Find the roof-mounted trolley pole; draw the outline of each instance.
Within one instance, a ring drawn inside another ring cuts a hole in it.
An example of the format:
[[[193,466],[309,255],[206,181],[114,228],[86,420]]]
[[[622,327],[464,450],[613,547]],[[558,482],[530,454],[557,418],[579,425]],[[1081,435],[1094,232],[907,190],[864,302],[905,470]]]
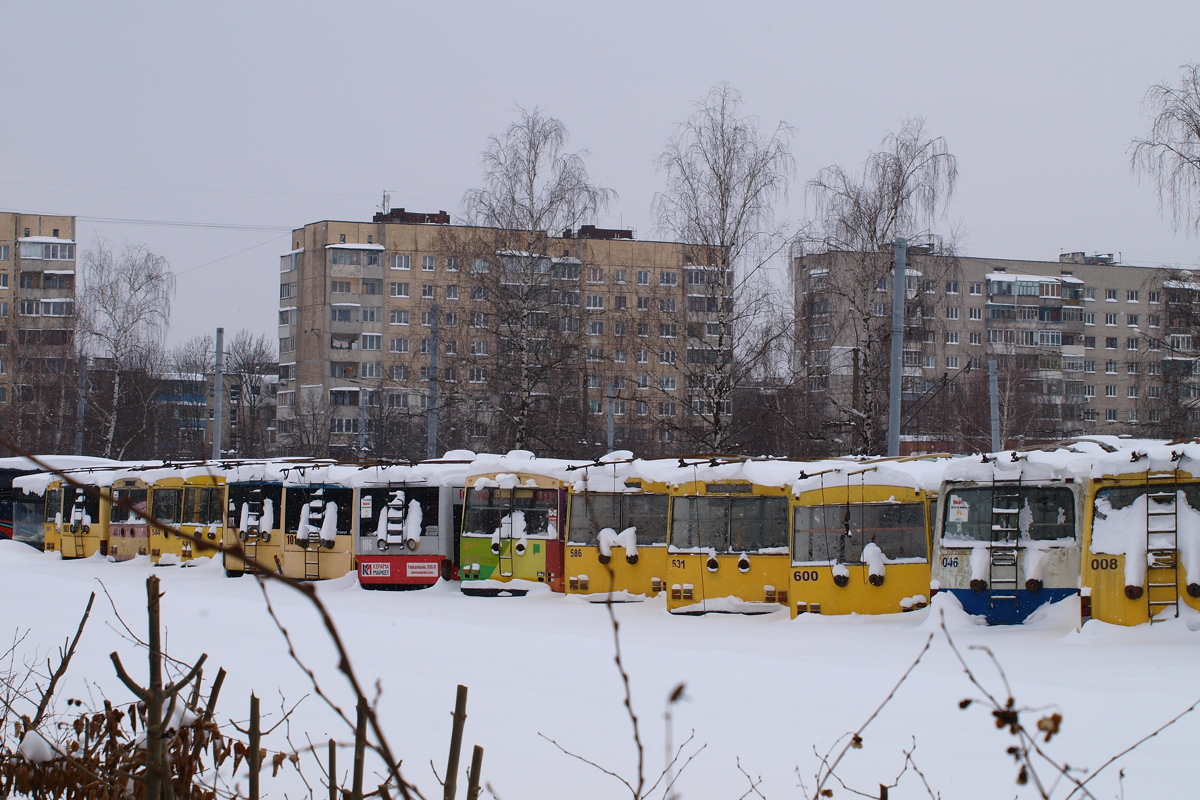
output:
[[[892,316],[888,430],[888,456],[899,456],[901,417],[901,399],[903,371],[903,341],[906,288],[906,259],[907,241],[902,237],[897,237],[894,243]]]

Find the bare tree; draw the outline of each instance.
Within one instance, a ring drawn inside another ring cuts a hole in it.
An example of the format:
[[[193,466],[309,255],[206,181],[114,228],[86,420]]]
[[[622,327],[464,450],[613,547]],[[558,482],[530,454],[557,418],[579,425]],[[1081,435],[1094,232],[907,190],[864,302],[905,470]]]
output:
[[[684,264],[687,284],[687,351],[680,366],[689,395],[692,429],[696,443],[714,451],[727,450],[735,439],[732,404],[735,390],[757,366],[763,365],[780,336],[778,305],[771,301],[782,293],[771,285],[763,268],[783,248],[784,228],[774,225],[774,204],[785,196],[794,165],[789,146],[790,127],[781,122],[769,136],[761,133],[756,118],[741,115],[742,95],[724,83],[711,89],[669,139],[657,165],[666,177],[666,188],[655,197],[654,208],[659,229],[691,246],[690,264]]]
[[[472,394],[473,401],[490,401],[493,427],[512,447],[525,448],[537,440],[562,443],[557,433],[537,424],[539,418],[560,420],[574,416],[571,409],[549,407],[565,397],[578,407],[582,393],[571,390],[582,382],[578,342],[580,261],[569,253],[550,253],[551,238],[597,216],[615,196],[615,192],[591,182],[584,163],[586,152],[566,153],[568,133],[562,122],[538,110],[520,110],[520,118],[501,135],[491,137],[483,155],[483,187],[466,192],[462,201],[468,220],[479,228],[451,232],[443,248],[466,265],[471,298],[480,303],[464,322],[483,340],[487,331],[488,355],[467,350],[457,354],[465,370],[483,370],[466,376],[446,371],[459,369],[449,362],[432,379],[453,383],[465,376],[482,390]]]
[[[233,441],[240,457],[261,457],[267,454],[268,442],[268,428],[274,419],[274,390],[277,386],[278,360],[274,340],[264,334],[256,334],[244,328],[234,335],[226,357],[227,379],[226,387],[230,395],[231,418],[234,422]]]
[[[1145,137],[1134,139],[1130,144],[1131,169],[1137,174],[1152,178],[1158,193],[1161,210],[1164,206],[1170,210],[1173,225],[1176,230],[1200,231],[1200,64],[1185,64],[1180,67],[1179,85],[1157,84],[1147,89],[1142,108],[1151,116],[1150,128]]]
[[[930,138],[921,119],[911,119],[884,138],[880,149],[869,156],[860,176],[835,165],[822,170],[807,186],[815,215],[796,243],[794,280],[800,283],[796,356],[809,362],[797,367],[806,378],[829,384],[820,386],[852,431],[858,452],[873,452],[880,449],[887,398],[888,353],[890,334],[888,291],[892,269],[892,245],[897,237],[927,244],[918,250],[922,255],[952,256],[956,246],[934,232],[934,223],[943,216],[957,179],[957,163],[943,138]],[[954,258],[930,258],[921,262],[930,274],[914,275],[906,289],[910,301],[906,315],[906,340],[924,344],[934,316],[924,300],[926,290],[954,271]],[[905,358],[920,358],[916,348]]]
[[[128,245],[117,255],[104,240],[97,239],[81,258],[83,283],[79,301],[79,328],[84,349],[111,368],[112,379],[106,398],[97,397],[95,392],[89,392],[89,399],[100,413],[102,420],[102,450],[105,456],[114,456],[124,369],[145,361],[153,349],[160,345],[169,326],[171,303],[175,289],[175,278],[166,259],[151,252],[143,245]]]

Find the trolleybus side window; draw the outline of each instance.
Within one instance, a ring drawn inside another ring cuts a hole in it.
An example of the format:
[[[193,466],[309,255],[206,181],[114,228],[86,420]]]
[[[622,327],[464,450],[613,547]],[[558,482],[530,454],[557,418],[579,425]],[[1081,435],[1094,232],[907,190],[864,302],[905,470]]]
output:
[[[44,511],[44,521],[53,523],[63,511],[63,490],[60,488],[48,490],[45,495]],[[63,514],[63,520],[67,516]]]
[[[1076,538],[1074,497],[1070,489],[1063,487],[999,487],[988,488],[954,489],[948,492],[943,518],[943,536],[952,539],[964,539],[978,541],[989,541],[993,539],[994,509],[1012,509],[1012,502],[1007,500],[1006,495],[1017,494],[1014,520],[1020,531],[1019,539],[1048,540]]]
[[[144,518],[135,509],[145,512],[148,493],[146,489],[115,489],[111,491],[112,497],[110,508],[110,521],[119,524],[133,524],[144,522]],[[123,507],[127,503],[132,508]]]
[[[636,537],[639,544],[662,544],[666,543],[667,518],[669,499],[666,495],[642,494],[624,495],[627,507],[627,514],[622,525],[636,527]]]
[[[786,497],[729,498],[729,549],[736,551],[752,551],[770,548],[787,548],[788,522],[787,518],[788,502]]]
[[[152,512],[156,519],[162,522],[170,524],[179,524],[182,520],[182,489],[154,489],[152,495]]]

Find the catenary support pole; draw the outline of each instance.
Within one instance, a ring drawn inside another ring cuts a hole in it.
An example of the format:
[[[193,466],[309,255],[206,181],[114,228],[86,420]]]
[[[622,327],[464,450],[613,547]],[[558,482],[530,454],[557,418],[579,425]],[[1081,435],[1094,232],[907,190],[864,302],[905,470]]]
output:
[[[87,380],[88,360],[86,355],[81,353],[78,359],[76,417],[75,424],[74,455],[83,455],[84,433],[86,402]]]
[[[427,458],[437,458],[438,412],[438,366],[440,308],[435,304],[431,311],[432,316],[431,335],[431,349],[429,355],[429,379],[427,421]]]
[[[1003,446],[1000,435],[999,404],[997,366],[997,360],[993,358],[988,358],[988,381],[991,436],[991,452],[998,452]]]
[[[219,327],[216,331],[214,387],[214,405],[212,439],[212,460],[220,460],[222,453],[223,407],[223,388],[224,366],[223,339],[224,329]]]
[[[903,342],[906,289],[906,259],[907,241],[902,237],[898,237],[894,243],[893,286],[890,362],[889,406],[888,423],[888,456],[898,456],[900,447],[903,364]]]

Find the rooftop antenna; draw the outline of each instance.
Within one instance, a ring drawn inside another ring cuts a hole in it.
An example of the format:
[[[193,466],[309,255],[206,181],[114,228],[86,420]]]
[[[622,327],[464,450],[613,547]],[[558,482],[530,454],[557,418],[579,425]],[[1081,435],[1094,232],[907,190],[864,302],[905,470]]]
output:
[[[380,207],[383,214],[387,215],[390,211],[390,194],[385,190],[382,196],[382,202]]]

